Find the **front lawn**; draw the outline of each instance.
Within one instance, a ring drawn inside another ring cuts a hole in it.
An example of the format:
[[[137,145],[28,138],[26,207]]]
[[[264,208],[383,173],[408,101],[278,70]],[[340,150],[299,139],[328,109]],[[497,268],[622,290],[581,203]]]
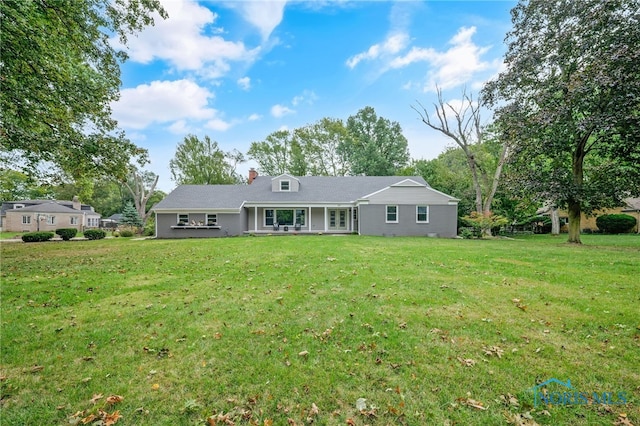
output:
[[[114,422],[125,425],[285,425],[289,424],[368,425],[470,425],[511,424],[571,425],[640,423],[640,237],[585,235],[583,247],[564,244],[566,237],[535,236],[514,240],[459,240],[341,236],[297,236],[168,241],[117,239],[60,243],[0,244],[1,256],[1,425],[53,425]],[[552,378],[571,384],[572,390],[555,382],[534,392],[533,387]],[[541,403],[540,393],[546,398],[556,397],[554,406]]]

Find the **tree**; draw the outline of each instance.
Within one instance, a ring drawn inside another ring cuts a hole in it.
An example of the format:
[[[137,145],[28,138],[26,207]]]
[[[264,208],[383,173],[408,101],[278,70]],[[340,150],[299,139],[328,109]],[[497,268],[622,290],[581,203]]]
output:
[[[178,144],[174,158],[170,160],[169,164],[173,180],[179,185],[188,184],[230,184],[239,183],[242,179],[236,172],[236,168],[239,163],[244,162],[244,156],[237,150],[226,153],[219,148],[218,143],[205,136],[203,140],[194,135],[187,135],[182,143]]]
[[[339,154],[347,158],[351,166],[350,173],[354,175],[384,176],[393,175],[407,165],[410,158],[408,148],[408,143],[402,132],[400,124],[376,115],[374,108],[368,106],[362,109],[355,115],[348,118],[346,126],[350,136],[342,140],[338,150]]]
[[[147,204],[151,196],[154,194],[155,188],[158,182],[159,176],[150,171],[140,171],[134,166],[130,166],[130,170],[128,179],[122,182],[125,187],[132,196],[136,211],[141,219],[143,225],[145,224],[150,214],[147,210]]]
[[[68,2],[49,0],[30,1],[6,0],[0,2],[2,45],[2,59],[0,63],[0,112],[0,149],[17,154],[32,168],[40,162],[52,162],[75,177],[88,173],[124,174],[130,158],[140,156],[144,159],[145,152],[126,139],[111,116],[110,104],[119,98],[120,78],[119,64],[126,60],[126,54],[113,48],[108,38],[116,34],[124,44],[128,36],[153,23],[152,13],[157,12],[164,18],[168,17],[158,0],[88,0]]]
[[[507,35],[508,49],[505,58],[508,67],[484,88],[483,95],[496,109],[496,117],[511,145],[510,183],[525,194],[567,209],[569,218],[569,243],[580,243],[580,213],[619,204],[622,199],[640,193],[640,70],[640,0],[613,0],[557,1],[532,0],[520,2],[512,11],[513,28]]]
[[[291,166],[293,136],[291,132],[287,130],[279,130],[268,135],[264,141],[256,142],[252,142],[247,154],[249,158],[257,162],[261,173],[268,176],[277,176],[286,173],[292,173]],[[299,167],[299,156],[296,161]],[[300,155],[302,153],[297,151],[296,155]]]
[[[443,100],[441,89],[437,88],[437,94],[438,102],[434,104],[436,120],[429,113],[425,107],[420,104],[421,109],[411,106],[419,115],[423,123],[430,128],[443,134],[455,142],[465,155],[467,165],[471,174],[473,187],[475,195],[475,210],[478,215],[490,216],[492,203],[500,181],[502,170],[507,154],[507,144],[503,144],[494,162],[494,167],[488,167],[492,157],[480,158],[477,148],[487,137],[488,129],[484,128],[481,121],[480,104],[474,101],[472,97],[464,91],[461,104],[456,106]],[[483,228],[484,235],[490,235],[490,228]]]
[[[131,202],[127,202],[124,207],[121,218],[120,223],[124,225],[130,225],[128,226],[138,227],[142,226],[142,220],[133,204]]]
[[[45,185],[41,185],[36,182],[33,177],[19,171],[11,169],[0,168],[0,203],[4,201],[11,201],[31,199],[45,199],[52,198],[51,188]]]
[[[323,118],[317,122],[294,130],[294,140],[300,145],[305,158],[308,174],[315,176],[343,176],[348,173],[350,167],[345,154],[340,151],[340,144],[349,139],[349,133],[341,119]]]

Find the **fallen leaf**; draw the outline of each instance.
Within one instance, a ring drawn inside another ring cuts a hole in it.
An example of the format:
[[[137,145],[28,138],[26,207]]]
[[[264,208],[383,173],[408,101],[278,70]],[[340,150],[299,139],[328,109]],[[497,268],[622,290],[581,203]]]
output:
[[[309,352],[305,350],[306,351],[302,351],[297,354],[301,357],[305,357],[309,355]]]
[[[94,394],[90,401],[91,403],[95,405],[99,400],[103,398],[103,394]]]
[[[349,426],[356,426],[356,424],[354,420],[350,418],[348,420],[347,418],[346,424]]]
[[[106,414],[106,416],[104,416],[103,421],[104,426],[110,426],[116,423],[121,418],[119,409],[111,414]]]
[[[506,419],[507,423],[512,424],[518,426],[540,426],[532,417],[528,412],[523,414],[517,413],[508,413],[508,412],[504,414]]]
[[[458,357],[457,360],[463,365],[469,367],[473,367],[476,363],[476,361],[472,359],[465,359]]]
[[[92,422],[97,418],[95,414],[90,414],[90,415],[82,419],[81,418],[81,422],[84,424],[87,424]]]
[[[627,417],[626,413],[620,413],[617,419],[614,423],[615,426],[634,426],[632,422]]]
[[[518,399],[514,396],[512,394],[508,393],[508,394],[499,396],[499,401],[508,406],[519,407],[519,403]]]
[[[467,406],[481,410],[485,410],[488,408],[484,407],[484,406],[482,402],[469,398],[458,398],[456,401],[463,405]]]
[[[152,390],[158,390],[160,387],[161,386],[157,383],[156,383],[152,385]]]
[[[358,411],[362,411],[366,409],[366,399],[364,398],[359,398],[356,402],[356,408]]]
[[[502,358],[501,357],[504,352],[501,348],[497,346],[493,346],[487,347],[483,346],[483,350],[486,355],[491,356],[497,356],[498,358]]]
[[[311,416],[315,416],[319,415],[319,410],[316,404],[314,403],[312,403],[311,409],[309,415]]]
[[[35,366],[31,367],[30,372],[33,373],[41,371],[44,369],[44,366],[37,365],[33,365]]]
[[[107,396],[106,403],[109,404],[115,404],[120,402],[123,401],[123,397],[118,395],[112,395],[108,397]]]

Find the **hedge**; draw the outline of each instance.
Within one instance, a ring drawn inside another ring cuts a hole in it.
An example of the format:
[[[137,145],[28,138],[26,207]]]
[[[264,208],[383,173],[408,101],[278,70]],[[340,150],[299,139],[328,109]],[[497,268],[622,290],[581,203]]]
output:
[[[102,230],[96,229],[92,230],[85,230],[84,233],[85,238],[86,238],[90,240],[95,240],[102,239],[106,237],[106,232]]]
[[[636,225],[636,219],[632,216],[625,214],[605,214],[596,218],[596,226],[603,232],[613,234],[624,233],[629,231]]]
[[[22,235],[22,240],[25,242],[42,242],[47,241],[53,238],[54,234],[53,232],[45,232],[41,231],[39,232],[33,232]]]
[[[70,239],[75,237],[77,233],[77,229],[73,228],[58,228],[60,229],[56,229],[55,233],[60,236],[65,241],[69,241]]]

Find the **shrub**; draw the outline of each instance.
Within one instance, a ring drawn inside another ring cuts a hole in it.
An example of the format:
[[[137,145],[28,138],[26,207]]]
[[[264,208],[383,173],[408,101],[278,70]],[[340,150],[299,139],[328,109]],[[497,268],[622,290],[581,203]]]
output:
[[[102,230],[96,229],[90,229],[92,230],[88,230],[84,231],[84,235],[87,239],[92,240],[96,240],[105,238],[106,234],[106,232]]]
[[[135,234],[134,233],[131,229],[124,229],[120,231],[120,236],[123,237],[131,237]]]
[[[77,233],[77,229],[73,228],[60,228],[55,230],[55,233],[61,237],[64,241],[69,241],[70,239],[75,237]]]
[[[603,232],[606,233],[614,234],[627,232],[636,225],[636,219],[632,216],[625,214],[605,214],[597,217],[596,222],[597,227]]]
[[[32,233],[27,233],[23,235],[22,236],[22,240],[25,242],[42,242],[47,241],[54,237],[54,233],[52,232],[30,232]]]
[[[112,232],[112,236],[117,238],[118,237],[120,236],[120,232],[116,230]]]

